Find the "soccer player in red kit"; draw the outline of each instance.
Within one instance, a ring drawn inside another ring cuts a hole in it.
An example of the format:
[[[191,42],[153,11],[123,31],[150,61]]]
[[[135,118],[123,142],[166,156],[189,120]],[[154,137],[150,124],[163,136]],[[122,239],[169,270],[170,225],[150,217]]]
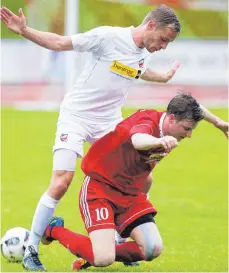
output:
[[[74,254],[81,258],[74,263],[74,269],[81,269],[89,265],[98,266],[108,266],[115,261],[130,262],[143,260],[150,261],[159,256],[163,247],[162,239],[155,223],[154,218],[157,212],[142,190],[143,182],[152,171],[156,164],[173,150],[183,138],[190,137],[198,122],[204,118],[204,112],[199,104],[190,94],[180,93],[171,100],[165,112],[158,112],[154,110],[140,110],[118,124],[115,129],[94,143],[82,161],[82,169],[86,175],[80,193],[79,204],[82,217],[90,237],[65,229],[62,217],[54,217],[47,228],[42,241],[46,243],[57,240]],[[124,237],[130,237],[135,241],[115,245],[115,228]]]

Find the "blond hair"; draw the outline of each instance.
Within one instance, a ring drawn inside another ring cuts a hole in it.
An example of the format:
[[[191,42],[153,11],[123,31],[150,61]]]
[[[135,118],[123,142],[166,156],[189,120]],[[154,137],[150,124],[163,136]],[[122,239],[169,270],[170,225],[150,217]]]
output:
[[[145,18],[143,19],[142,24],[143,25],[147,24],[148,22],[152,20],[156,22],[158,28],[159,27],[170,27],[174,32],[178,32],[179,33],[181,29],[181,26],[178,18],[174,11],[167,6],[165,5],[160,5],[159,7],[154,10],[153,10],[147,14]]]

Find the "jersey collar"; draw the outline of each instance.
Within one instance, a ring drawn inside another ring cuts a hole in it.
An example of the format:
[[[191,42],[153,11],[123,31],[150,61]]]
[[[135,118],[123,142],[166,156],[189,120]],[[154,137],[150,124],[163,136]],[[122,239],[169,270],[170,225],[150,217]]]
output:
[[[161,117],[159,123],[160,137],[164,137],[163,130],[162,132],[162,127],[166,114],[166,112],[164,112]]]

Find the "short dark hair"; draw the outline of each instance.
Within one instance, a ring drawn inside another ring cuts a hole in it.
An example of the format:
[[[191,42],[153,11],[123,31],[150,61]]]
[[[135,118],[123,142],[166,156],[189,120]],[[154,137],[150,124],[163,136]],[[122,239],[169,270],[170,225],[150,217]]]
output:
[[[184,119],[188,120],[193,121],[196,123],[203,119],[204,117],[204,112],[200,105],[196,100],[190,93],[180,92],[169,102],[167,109],[167,114],[174,114],[177,120],[184,120]]]
[[[165,5],[160,5],[159,7],[154,10],[153,10],[147,14],[145,18],[143,20],[142,25],[144,25],[150,21],[150,20],[154,20],[157,24],[158,27],[164,27],[168,26],[175,32],[179,33],[181,29],[181,26],[178,18],[174,11],[172,9]]]

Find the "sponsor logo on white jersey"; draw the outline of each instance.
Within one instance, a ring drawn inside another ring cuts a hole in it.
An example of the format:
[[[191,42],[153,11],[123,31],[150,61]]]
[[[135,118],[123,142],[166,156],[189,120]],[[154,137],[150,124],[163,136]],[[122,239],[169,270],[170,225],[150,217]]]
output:
[[[117,61],[113,61],[111,67],[110,65],[111,72],[126,77],[138,79],[139,78],[141,74],[141,70],[138,70],[129,66],[123,64]]]

